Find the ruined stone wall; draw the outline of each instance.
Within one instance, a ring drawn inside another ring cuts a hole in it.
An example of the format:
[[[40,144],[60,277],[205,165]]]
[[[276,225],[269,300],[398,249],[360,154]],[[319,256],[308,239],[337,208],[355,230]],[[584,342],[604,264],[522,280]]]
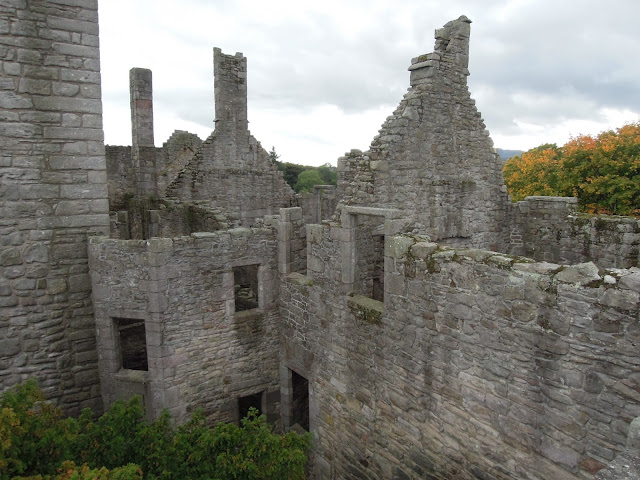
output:
[[[306,228],[304,221],[301,207],[281,208],[278,222],[278,237],[279,243],[278,252],[279,272],[283,274],[288,274],[292,272],[306,273],[307,263],[307,251]]]
[[[166,201],[158,203],[160,208],[149,212],[151,224],[149,237],[165,237],[170,238],[198,232],[212,232],[227,229],[231,227],[232,220],[227,217],[224,213],[218,210],[214,210],[196,205],[184,204],[176,204]]]
[[[105,146],[105,153],[108,182],[108,190],[109,206],[111,210],[118,210],[125,206],[128,198],[135,196],[135,189],[134,172],[131,154],[131,147],[127,146]]]
[[[244,225],[251,225],[255,219],[277,213],[280,208],[295,206],[296,202],[294,193],[284,180],[282,175],[271,162],[267,153],[247,131],[243,138],[239,139],[238,152],[239,156],[229,157],[224,150],[229,141],[222,132],[216,130],[203,144],[188,165],[178,176],[177,180],[167,188],[167,196],[185,201],[208,201],[211,208],[219,208],[241,217]]]
[[[331,218],[335,212],[340,199],[337,194],[336,190],[336,186],[330,185],[317,185],[309,192],[303,192],[300,197],[300,205],[302,209],[305,223],[314,224],[320,223]]]
[[[454,244],[496,249],[503,243],[502,224],[508,203],[501,174],[502,162],[494,151],[492,142],[467,88],[469,35],[469,19],[461,17],[436,31],[436,44],[434,53],[414,58],[411,67],[411,87],[394,112],[385,122],[367,152],[353,151],[338,161],[338,189],[345,197],[343,201],[350,205],[372,205],[378,207],[403,209],[412,220],[413,231],[430,235],[431,239]]]
[[[130,94],[132,137],[132,144],[131,151],[137,195],[143,197],[154,196],[158,194],[157,188],[158,184],[157,177],[158,170],[157,163],[158,152],[154,144],[153,117],[153,101],[152,74],[151,70],[142,68],[131,68],[130,73]]]
[[[280,208],[296,206],[295,195],[258,141],[252,136],[247,128],[246,105],[246,58],[239,53],[234,56],[222,54],[221,49],[214,49],[214,70],[216,110],[216,128],[210,137],[202,144],[193,157],[166,190],[166,196],[184,201],[208,201],[211,208],[220,208],[242,217],[244,226],[250,226],[257,219],[266,215],[277,214]]]
[[[118,210],[110,214],[110,237],[124,240],[133,239],[146,239],[156,237],[174,237],[186,235],[197,232],[213,232],[239,225],[238,219],[227,215],[222,211],[197,204],[176,202],[151,198],[143,198],[125,197],[125,203],[120,207],[125,210]]]
[[[106,406],[119,397],[142,392],[151,416],[156,416],[166,407],[179,422],[185,420],[196,407],[203,408],[210,421],[233,421],[237,397],[264,391],[268,417],[273,421],[278,410],[278,340],[276,298],[278,286],[276,233],[273,226],[261,229],[235,229],[212,233],[198,233],[187,237],[150,239],[146,241],[123,241],[103,238],[91,239],[90,257],[95,309],[98,328],[98,349],[101,360],[100,368],[104,401]],[[116,318],[142,319],[145,323],[149,370],[145,372],[122,369],[114,322]],[[259,305],[258,309],[235,312],[233,266],[258,265]]]
[[[316,435],[315,467],[317,478],[550,479],[589,478],[624,449],[628,423],[640,413],[640,396],[637,391],[639,358],[637,350],[640,271],[615,269],[602,277],[593,263],[566,267],[483,251],[444,249],[417,236],[388,238],[385,259],[385,303],[349,295],[344,262],[345,244],[354,240],[339,223],[309,227],[309,278],[290,274],[282,284],[281,311],[283,322],[282,364],[297,371],[310,380],[311,429]]]
[[[100,388],[98,379],[94,321],[87,261],[87,233],[107,234],[109,226],[100,87],[97,2],[93,0],[52,0],[45,2],[17,0],[0,3],[0,142],[2,149],[0,156],[0,351],[0,392],[30,377],[36,377],[48,398],[58,403],[69,413],[78,413],[84,407],[100,408]]]
[[[176,130],[163,145],[162,149],[162,153],[157,156],[158,162],[157,166],[158,170],[158,186],[157,190],[159,196],[164,196],[167,188],[176,178],[179,172],[183,170],[201,145],[202,141],[197,135],[184,131]]]
[[[637,219],[630,217],[595,215],[577,213],[577,199],[570,197],[527,197],[526,199],[511,206],[509,234],[509,243],[504,251],[518,255],[524,255],[538,260],[564,264],[592,261],[601,267],[627,268],[639,265],[640,243],[640,224]]]
[[[363,295],[373,298],[373,292],[379,290],[381,277],[381,261],[383,260],[384,224],[384,218],[379,217],[359,215],[357,218],[357,227],[355,235],[355,249],[356,253],[355,257],[355,279],[354,292]]]

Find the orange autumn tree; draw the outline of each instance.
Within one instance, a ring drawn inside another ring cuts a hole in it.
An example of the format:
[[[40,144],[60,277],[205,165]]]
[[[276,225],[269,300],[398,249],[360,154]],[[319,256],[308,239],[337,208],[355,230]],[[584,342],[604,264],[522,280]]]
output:
[[[510,195],[514,201],[519,201],[528,196],[540,195],[547,196],[556,196],[561,195],[560,181],[561,161],[562,151],[554,144],[545,144],[513,157],[507,160],[503,168],[504,179]]]
[[[640,123],[631,123],[614,130],[602,132],[596,137],[581,135],[572,139],[562,147],[554,149],[555,145],[543,145],[506,161],[503,171],[505,182],[514,201],[518,201],[530,195],[576,196],[582,210],[591,213],[600,213],[626,215],[640,215]]]

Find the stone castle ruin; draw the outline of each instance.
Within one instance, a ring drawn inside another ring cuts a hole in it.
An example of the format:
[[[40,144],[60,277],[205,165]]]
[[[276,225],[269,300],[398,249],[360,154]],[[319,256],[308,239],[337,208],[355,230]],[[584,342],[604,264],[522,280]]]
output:
[[[179,422],[201,407],[212,421],[236,421],[255,405],[277,429],[304,429],[314,434],[310,476],[319,479],[541,479],[637,478],[640,421],[640,328],[638,322],[640,224],[632,218],[578,214],[574,198],[534,197],[512,204],[503,185],[500,160],[467,88],[470,20],[462,16],[436,31],[435,51],[411,60],[409,89],[366,152],[353,150],[338,160],[338,187],[319,187],[303,198],[293,193],[247,126],[247,58],[214,50],[215,130],[204,142],[188,132],[175,132],[160,149],[154,146],[151,71],[131,69],[132,146],[103,146],[97,7],[96,0],[0,0],[0,212],[0,391],[35,375],[49,398],[72,414],[87,406],[99,411],[117,399],[139,393],[151,418],[166,408]]]

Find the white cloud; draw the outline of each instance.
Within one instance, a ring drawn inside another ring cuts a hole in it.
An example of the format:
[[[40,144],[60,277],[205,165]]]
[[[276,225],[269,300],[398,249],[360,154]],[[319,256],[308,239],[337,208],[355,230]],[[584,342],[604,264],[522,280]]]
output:
[[[637,120],[640,110],[640,64],[635,59],[640,48],[640,34],[636,27],[640,4],[635,0],[560,2],[552,0],[453,0],[445,4],[435,0],[363,0],[302,3],[291,0],[256,1],[248,0],[109,0],[100,3],[101,48],[105,133],[107,144],[130,144],[128,72],[132,66],[153,69],[156,142],[158,146],[176,129],[187,129],[206,138],[213,126],[213,94],[212,47],[219,46],[227,53],[243,52],[248,58],[249,115],[251,132],[269,149],[274,144],[285,160],[309,163],[333,162],[349,148],[366,149],[385,117],[392,112],[408,86],[408,67],[411,57],[433,50],[433,30],[464,13],[472,19],[469,86],[498,148],[527,148],[548,142],[561,143],[571,135],[618,127],[621,121]]]

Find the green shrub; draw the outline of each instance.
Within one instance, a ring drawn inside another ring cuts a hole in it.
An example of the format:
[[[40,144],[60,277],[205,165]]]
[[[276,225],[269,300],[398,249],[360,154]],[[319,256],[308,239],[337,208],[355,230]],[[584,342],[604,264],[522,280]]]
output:
[[[90,479],[123,480],[148,479],[160,480],[181,479],[221,480],[231,479],[258,480],[303,479],[310,439],[309,435],[301,436],[291,432],[284,435],[273,434],[265,419],[253,408],[240,426],[220,423],[211,428],[199,411],[185,424],[174,428],[166,411],[154,422],[147,421],[139,398],[135,397],[127,402],[116,401],[106,413],[94,421],[91,410],[86,409],[78,419],[69,418],[63,419],[60,410],[44,400],[43,395],[32,380],[4,394],[0,402],[0,480],[18,479],[45,480],[81,480]]]

